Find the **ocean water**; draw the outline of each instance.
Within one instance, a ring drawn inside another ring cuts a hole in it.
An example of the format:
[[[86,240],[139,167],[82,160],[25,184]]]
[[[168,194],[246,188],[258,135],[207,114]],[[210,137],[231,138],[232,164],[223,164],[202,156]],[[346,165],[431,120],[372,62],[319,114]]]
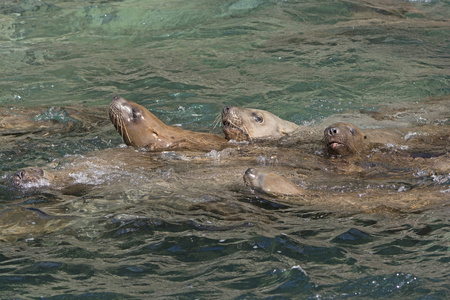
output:
[[[304,165],[303,159],[327,165],[327,160],[311,151],[281,162],[283,149],[265,149],[233,161],[234,152],[198,154],[152,153],[121,147],[121,139],[108,119],[107,108],[114,94],[145,106],[165,123],[192,130],[221,133],[215,121],[226,104],[267,110],[300,125],[313,126],[335,116],[358,117],[372,113],[392,126],[429,125],[448,126],[450,113],[450,1],[293,1],[281,0],[105,1],[89,0],[63,1],[1,1],[0,6],[0,83],[1,175],[0,190],[0,295],[2,299],[145,299],[151,297],[165,299],[360,299],[379,298],[408,299],[449,299],[449,174],[432,173],[412,167],[371,162],[371,172],[341,175]],[[249,166],[279,171],[307,189],[321,191],[317,201],[301,202],[284,201],[252,192],[242,184],[242,174]],[[66,171],[76,183],[70,190],[45,188],[19,192],[8,185],[8,178],[17,170],[30,165]],[[37,130],[31,123],[44,120],[51,121],[49,127]],[[404,203],[421,202],[415,209]],[[362,118],[362,127],[374,125]]]

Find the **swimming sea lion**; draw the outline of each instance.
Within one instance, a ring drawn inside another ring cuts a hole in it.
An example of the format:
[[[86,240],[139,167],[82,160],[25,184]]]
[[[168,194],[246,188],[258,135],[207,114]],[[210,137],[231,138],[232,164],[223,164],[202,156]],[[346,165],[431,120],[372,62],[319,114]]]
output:
[[[370,129],[362,130],[352,123],[340,122],[331,125],[324,130],[324,142],[329,154],[343,156],[353,155],[378,146],[397,145],[400,149],[402,144],[405,145],[406,138],[400,129]]]
[[[125,180],[123,179],[133,173],[132,178],[140,177],[139,170],[148,173],[163,166],[164,157],[164,153],[149,153],[145,151],[135,151],[135,149],[126,147],[127,148],[111,148],[94,151],[80,155],[66,156],[63,160],[54,162],[42,167],[25,167],[8,176],[8,184],[15,188],[20,190],[37,189],[41,188],[62,191],[63,193],[72,194],[72,192],[77,192],[81,189],[87,189],[93,186],[107,184],[113,185],[117,183],[116,179]]]
[[[289,195],[294,196],[305,195],[306,191],[296,185],[292,182],[285,178],[279,175],[272,173],[263,173],[253,168],[248,168],[243,177],[244,183],[252,188],[252,189],[273,195]]]
[[[227,140],[233,140],[237,141],[250,140],[255,138],[259,139],[272,138],[280,138],[295,131],[299,126],[294,123],[282,119],[269,112],[262,110],[246,108],[242,108],[233,106],[225,106],[222,112],[223,131]]]
[[[78,184],[74,184],[74,178],[71,178],[70,173],[66,172],[63,170],[56,170],[48,171],[38,167],[28,167],[18,171],[10,178],[10,182],[14,188],[24,191],[33,191],[41,189],[60,190],[63,194],[80,195],[84,194],[87,189],[87,185]]]
[[[41,209],[36,207],[39,204],[34,204],[33,207],[24,207],[22,203],[17,205],[13,205],[3,208],[0,212],[0,241],[13,242],[20,238],[20,239],[24,239],[24,237],[33,238],[37,235],[41,236],[53,232],[70,224],[70,222],[78,217],[74,216],[66,215],[65,212],[54,214],[50,212],[48,213]]]
[[[145,108],[137,103],[130,101],[118,96],[114,96],[109,108],[109,115],[111,121],[128,146],[139,147],[145,147],[155,151],[180,149],[191,150],[200,150],[205,151],[225,149],[229,144],[222,136],[216,134],[196,132],[185,130],[179,127],[171,126],[165,124]]]
[[[12,185],[17,187],[26,188],[33,188],[46,186],[50,186],[55,179],[55,177],[53,174],[46,171],[41,168],[37,167],[28,167],[30,168],[25,168],[18,171],[12,176],[11,181]]]

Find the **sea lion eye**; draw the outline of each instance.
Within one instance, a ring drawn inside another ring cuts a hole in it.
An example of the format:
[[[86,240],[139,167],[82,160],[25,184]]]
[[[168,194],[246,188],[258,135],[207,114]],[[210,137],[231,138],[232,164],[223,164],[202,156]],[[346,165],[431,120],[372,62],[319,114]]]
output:
[[[255,115],[254,114],[254,118],[257,123],[263,123],[264,121],[264,120],[261,116]]]
[[[132,118],[136,120],[136,118],[137,120],[139,116],[139,112],[135,109],[132,109]]]
[[[350,131],[350,133],[354,136],[356,133],[355,129],[351,128]]]

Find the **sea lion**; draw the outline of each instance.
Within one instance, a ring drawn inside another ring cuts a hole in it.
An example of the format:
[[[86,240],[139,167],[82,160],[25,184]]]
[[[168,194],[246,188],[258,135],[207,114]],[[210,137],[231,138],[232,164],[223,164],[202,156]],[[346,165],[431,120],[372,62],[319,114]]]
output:
[[[55,179],[55,175],[38,167],[28,167],[18,171],[12,176],[11,180],[11,184],[16,187],[27,188],[34,188],[48,186],[52,184]]]
[[[272,173],[263,173],[253,168],[250,168],[245,171],[243,178],[245,184],[249,186],[253,189],[262,192],[273,195],[283,195],[294,196],[305,195],[306,191],[296,185],[292,182],[285,178],[279,175]]]
[[[20,239],[33,238],[37,235],[41,236],[53,232],[70,224],[72,220],[76,219],[78,217],[67,215],[63,212],[55,214],[51,212],[45,212],[46,208],[43,210],[37,207],[37,203],[32,206],[34,207],[24,207],[22,203],[5,207],[0,210],[0,241],[13,242],[20,238]]]
[[[406,144],[406,134],[401,132],[405,129],[370,129],[362,130],[352,123],[340,122],[328,126],[324,131],[324,142],[329,154],[341,156],[350,156],[377,147],[381,147],[388,146],[402,148],[407,148]]]
[[[386,148],[384,149],[400,150],[414,157],[432,157],[439,156],[448,152],[449,148],[450,135],[448,126],[431,124],[416,126],[406,126],[394,128],[382,128],[366,129],[362,130],[352,123],[344,122],[339,122],[328,126],[324,131],[324,141],[328,154],[339,156],[349,156],[369,150]]]
[[[222,111],[222,115],[223,131],[227,140],[242,141],[256,139],[275,139],[280,138],[297,130],[299,126],[289,121],[282,119],[267,111],[248,108],[243,108],[232,106],[225,106]]]
[[[342,123],[336,123],[331,125],[324,130],[324,142],[329,154],[343,156],[352,155],[357,153],[363,150],[367,147],[367,135],[355,125],[350,123],[340,122]]]
[[[179,127],[171,126],[165,124],[154,115],[141,105],[118,96],[113,97],[109,110],[109,115],[111,121],[128,146],[148,148],[153,151],[182,149],[187,150],[199,150],[203,151],[220,150],[229,146],[228,141],[220,135],[209,133],[196,132],[185,130]]]
[[[69,195],[83,195],[89,189],[87,184],[75,184],[75,178],[71,177],[71,173],[64,170],[56,170],[48,171],[38,167],[27,167],[16,172],[10,179],[10,183],[12,187],[25,192],[33,191],[42,189],[55,190],[59,190],[64,194]]]
[[[58,107],[52,106],[47,108],[39,107],[9,107],[11,108],[0,107],[0,140],[9,137],[19,137],[31,134],[41,134],[43,135],[67,133],[71,131],[89,131],[93,128],[97,128],[108,124],[107,117],[102,115],[101,112],[104,111],[104,106],[100,108],[79,106],[78,107],[72,106]]]
[[[40,188],[54,190],[58,190],[68,194],[78,193],[81,189],[87,189],[93,186],[105,184],[112,184],[116,178],[121,180],[130,174],[139,173],[141,169],[148,173],[157,168],[162,168],[163,153],[153,153],[150,155],[145,151],[135,151],[135,149],[126,147],[127,148],[111,148],[93,151],[82,155],[67,156],[62,160],[53,162],[41,168],[36,166],[23,168],[8,176],[8,184],[16,189],[23,190],[32,190]],[[135,174],[131,177],[140,177]]]

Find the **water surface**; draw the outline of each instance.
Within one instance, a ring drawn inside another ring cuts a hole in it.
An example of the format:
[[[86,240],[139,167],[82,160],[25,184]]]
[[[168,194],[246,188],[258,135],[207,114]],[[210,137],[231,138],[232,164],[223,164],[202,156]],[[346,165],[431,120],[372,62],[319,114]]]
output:
[[[295,157],[278,148],[257,150],[236,161],[232,152],[192,154],[169,153],[148,153],[120,147],[121,140],[107,118],[107,106],[114,94],[142,104],[166,123],[194,130],[220,133],[221,128],[213,123],[225,104],[265,109],[298,124],[315,125],[336,116],[359,120],[362,127],[386,126],[397,127],[429,125],[448,126],[450,82],[450,5],[449,1],[278,1],[252,0],[234,1],[5,1],[0,4],[0,109],[34,121],[53,120],[53,125],[41,130],[2,131],[0,153],[2,177],[0,188],[1,221],[0,292],[3,298],[44,298],[131,299],[152,297],[190,299],[316,298],[321,299],[364,298],[448,299],[449,240],[448,219],[449,175],[376,161],[359,162],[365,172],[339,175],[331,167],[315,169],[304,161],[340,168],[340,162],[329,162],[315,147]],[[284,201],[252,192],[242,183],[242,174],[248,166],[280,172],[305,188],[318,191],[318,201]],[[26,165],[69,170],[78,183],[68,190],[39,189],[32,191],[16,191],[7,186],[7,177]],[[443,142],[432,155],[449,148]],[[376,114],[378,123],[367,117]]]

